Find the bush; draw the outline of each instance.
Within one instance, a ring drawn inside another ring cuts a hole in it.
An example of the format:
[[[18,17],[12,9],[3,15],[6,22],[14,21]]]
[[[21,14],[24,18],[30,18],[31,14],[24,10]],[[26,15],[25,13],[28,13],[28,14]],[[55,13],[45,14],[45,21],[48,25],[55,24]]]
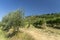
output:
[[[58,18],[54,20],[50,20],[46,21],[47,25],[50,27],[51,27],[55,28],[60,29],[60,19]]]
[[[2,22],[6,24],[5,25],[4,28],[3,26],[4,30],[8,30],[13,27],[15,30],[19,31],[19,27],[22,26],[23,22],[22,24],[24,18],[23,13],[19,10],[12,12],[7,15],[3,17]]]
[[[37,28],[43,28],[41,27],[44,22],[43,20],[40,20],[35,22],[34,21],[33,26],[35,26]]]

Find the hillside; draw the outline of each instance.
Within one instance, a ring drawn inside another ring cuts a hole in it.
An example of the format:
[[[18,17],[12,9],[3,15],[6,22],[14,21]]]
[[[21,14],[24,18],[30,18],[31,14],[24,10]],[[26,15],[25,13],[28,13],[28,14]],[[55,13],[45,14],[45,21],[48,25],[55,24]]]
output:
[[[3,17],[1,22],[0,23],[1,33],[3,33],[2,36],[2,40],[3,38],[6,39],[7,38],[9,40],[60,40],[60,13],[53,13],[49,14],[35,15],[25,17],[21,11],[17,10],[17,11],[12,12]],[[3,31],[6,33],[5,35],[3,32]],[[0,39],[1,39],[1,38],[0,37]]]
[[[57,32],[57,34],[54,33],[54,31],[52,31],[53,33],[50,32],[50,35],[49,32],[44,32],[48,30],[49,31],[48,29],[44,31],[45,30],[33,28],[26,29],[24,28],[20,28],[20,32],[21,31],[32,36],[35,40],[60,40],[60,36]],[[50,29],[50,31],[51,31],[51,30]]]

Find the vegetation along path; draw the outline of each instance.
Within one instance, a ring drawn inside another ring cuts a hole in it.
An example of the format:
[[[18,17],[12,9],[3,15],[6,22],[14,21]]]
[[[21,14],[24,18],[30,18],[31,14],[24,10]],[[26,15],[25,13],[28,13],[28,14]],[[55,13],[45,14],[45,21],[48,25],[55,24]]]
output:
[[[31,29],[33,30],[29,29],[20,28],[20,31],[24,32],[30,35],[36,40],[60,40],[60,36],[58,35],[59,36],[53,35],[48,35],[43,33],[39,31],[37,30],[39,29]]]

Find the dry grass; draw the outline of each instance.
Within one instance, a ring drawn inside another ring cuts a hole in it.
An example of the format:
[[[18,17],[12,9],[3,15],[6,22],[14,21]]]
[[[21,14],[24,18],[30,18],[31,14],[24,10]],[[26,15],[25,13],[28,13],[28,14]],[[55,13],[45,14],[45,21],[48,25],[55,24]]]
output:
[[[31,28],[20,28],[20,31],[22,31],[16,34],[16,35],[11,38],[8,39],[10,40],[60,40],[60,30],[58,29],[56,29],[48,27],[45,29],[39,29],[32,27],[34,28],[29,27]],[[2,40],[5,40],[4,35],[2,36]]]
[[[52,28],[42,29],[31,28],[27,29],[23,28],[24,29],[19,29],[22,31],[26,33],[31,35],[35,40],[60,40],[60,36],[57,32],[57,31],[60,32],[59,30],[51,29]],[[55,31],[56,31],[56,32],[55,33]]]
[[[7,38],[6,38],[4,33],[1,29],[0,32],[0,40],[7,40]]]
[[[25,33],[21,32],[17,34],[11,38],[8,39],[10,40],[34,40],[31,36]]]

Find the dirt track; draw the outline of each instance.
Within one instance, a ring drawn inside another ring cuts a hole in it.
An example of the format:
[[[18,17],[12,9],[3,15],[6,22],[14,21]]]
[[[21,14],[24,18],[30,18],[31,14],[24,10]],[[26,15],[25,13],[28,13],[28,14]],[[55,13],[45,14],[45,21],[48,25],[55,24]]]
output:
[[[38,32],[38,30],[33,29],[35,30],[26,29],[22,28],[24,29],[20,29],[21,31],[26,33],[30,35],[36,40],[60,40],[60,36],[49,35],[45,35],[45,34],[41,32]]]

